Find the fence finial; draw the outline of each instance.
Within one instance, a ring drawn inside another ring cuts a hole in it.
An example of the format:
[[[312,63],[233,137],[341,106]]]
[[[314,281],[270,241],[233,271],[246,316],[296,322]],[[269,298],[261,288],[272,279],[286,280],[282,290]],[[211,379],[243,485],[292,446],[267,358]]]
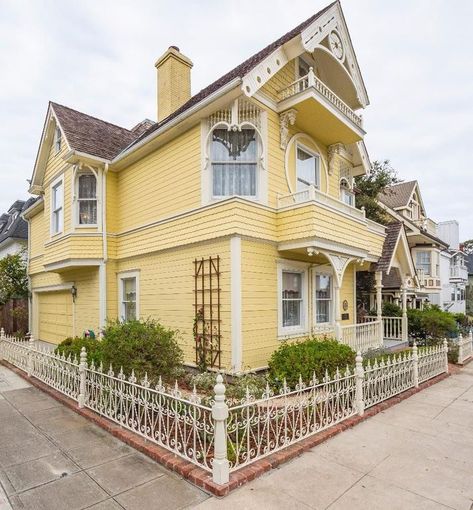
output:
[[[227,438],[226,421],[228,417],[228,407],[225,401],[225,387],[222,375],[218,374],[216,379],[216,383],[214,387],[215,401],[212,407],[212,417],[214,421],[214,458],[212,467],[213,481],[218,484],[222,485],[228,483],[229,479],[229,462],[227,456]]]
[[[79,387],[78,404],[79,408],[83,408],[85,406],[86,394],[86,388],[87,366],[87,354],[86,349],[83,345],[80,352],[79,375]]]
[[[5,332],[3,326],[0,330],[0,340],[4,340],[5,338]]]

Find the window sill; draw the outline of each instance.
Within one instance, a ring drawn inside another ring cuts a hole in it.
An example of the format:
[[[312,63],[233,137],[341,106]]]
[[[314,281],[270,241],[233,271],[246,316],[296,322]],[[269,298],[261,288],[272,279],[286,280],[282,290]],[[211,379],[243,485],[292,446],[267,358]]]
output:
[[[278,338],[277,336],[278,341],[285,341],[283,340],[298,338],[310,335],[310,331],[309,331],[305,329],[300,329],[302,330],[294,331],[295,330],[285,332],[280,330],[278,333]]]

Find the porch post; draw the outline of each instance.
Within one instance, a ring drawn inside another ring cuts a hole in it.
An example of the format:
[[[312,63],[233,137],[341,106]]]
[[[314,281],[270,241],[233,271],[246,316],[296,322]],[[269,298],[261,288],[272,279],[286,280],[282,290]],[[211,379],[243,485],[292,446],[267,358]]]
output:
[[[382,317],[382,272],[377,270],[375,274],[376,288],[376,304],[377,320],[379,324],[379,336],[380,334],[379,343],[381,347],[383,345],[384,337],[384,327]]]
[[[341,341],[341,316],[340,293],[340,286],[337,280],[334,283],[334,306],[335,328],[335,333],[337,340]]]
[[[402,322],[401,326],[402,330],[402,341],[407,343],[408,339],[408,330],[407,307],[407,286],[405,281],[402,285]]]

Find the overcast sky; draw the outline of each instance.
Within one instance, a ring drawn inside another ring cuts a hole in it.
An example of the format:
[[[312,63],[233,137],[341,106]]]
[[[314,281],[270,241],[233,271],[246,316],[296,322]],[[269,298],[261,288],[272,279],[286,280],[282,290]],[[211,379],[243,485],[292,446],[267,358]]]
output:
[[[328,4],[322,0],[229,0],[169,1],[147,0],[80,0],[0,0],[0,213],[16,199],[28,196],[26,179],[31,177],[48,101],[52,100],[126,127],[131,127],[144,118],[156,118],[156,80],[154,62],[170,44],[175,44],[193,60],[192,87],[194,93]],[[472,34],[473,0],[344,0],[342,5],[371,101],[364,114],[367,146],[372,160],[388,158],[403,180],[419,180],[428,215],[437,221],[456,219],[460,222],[461,239],[473,238],[473,175],[470,165],[473,142],[473,39]]]

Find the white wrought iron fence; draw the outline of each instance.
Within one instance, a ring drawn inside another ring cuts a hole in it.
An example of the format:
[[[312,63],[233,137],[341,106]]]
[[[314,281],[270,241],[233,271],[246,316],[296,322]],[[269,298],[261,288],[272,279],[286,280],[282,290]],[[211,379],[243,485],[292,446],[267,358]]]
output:
[[[457,340],[458,348],[458,363],[462,365],[468,359],[473,356],[473,332],[471,329],[469,333],[466,337],[460,334]]]
[[[307,384],[299,377],[299,383],[291,390],[284,380],[281,390],[275,394],[268,385],[261,398],[255,399],[247,389],[245,398],[238,402],[225,401],[225,389],[222,376],[217,374],[213,402],[205,406],[195,391],[184,395],[177,385],[172,388],[165,388],[161,380],[152,388],[146,375],[140,382],[133,374],[127,377],[121,370],[116,374],[111,367],[107,372],[101,367],[87,366],[87,353],[82,349],[80,360],[66,358],[38,349],[33,340],[23,341],[6,336],[0,331],[0,357],[78,402],[78,407],[86,407],[157,444],[212,473],[213,481],[217,484],[228,483],[230,473],[357,414],[362,415],[365,409],[400,393],[444,372],[448,372],[447,343],[419,350],[414,346],[411,352],[389,357],[380,362],[364,363],[361,353],[357,354],[355,368],[337,369],[333,376],[326,374],[321,382],[314,376]]]

